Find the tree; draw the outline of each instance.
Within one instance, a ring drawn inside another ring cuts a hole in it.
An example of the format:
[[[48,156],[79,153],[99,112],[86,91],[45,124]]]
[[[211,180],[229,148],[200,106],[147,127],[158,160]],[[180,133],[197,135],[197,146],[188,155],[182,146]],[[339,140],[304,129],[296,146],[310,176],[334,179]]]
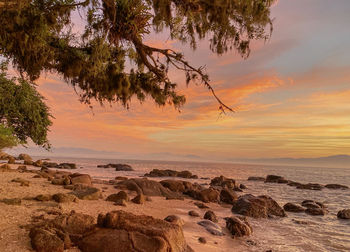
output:
[[[144,43],[144,37],[151,32],[151,27],[156,32],[168,32],[171,39],[190,44],[196,50],[197,41],[206,38],[210,39],[210,48],[214,53],[221,54],[234,49],[244,57],[248,57],[250,40],[259,39],[268,40],[272,29],[272,22],[270,16],[270,7],[275,0],[75,0],[1,0],[0,5],[0,54],[10,59],[15,67],[27,78],[34,82],[44,71],[57,72],[80,93],[81,101],[89,104],[93,98],[100,102],[119,102],[127,108],[133,96],[142,101],[149,96],[159,105],[171,104],[178,108],[186,102],[185,96],[178,93],[176,84],[168,76],[169,69],[173,68],[184,72],[187,83],[194,82],[204,84],[212,93],[218,102],[221,110],[233,110],[216,96],[204,68],[191,65],[181,52],[151,46]],[[71,16],[78,11],[85,28],[81,33],[73,33]],[[130,66],[125,63],[130,61]]]
[[[47,134],[52,123],[49,109],[43,101],[44,98],[38,93],[33,83],[31,83],[22,78],[9,78],[6,74],[6,64],[1,64],[0,81],[0,149],[7,147],[12,147],[20,143],[25,145],[30,138],[35,144],[48,149],[51,147],[47,138]]]

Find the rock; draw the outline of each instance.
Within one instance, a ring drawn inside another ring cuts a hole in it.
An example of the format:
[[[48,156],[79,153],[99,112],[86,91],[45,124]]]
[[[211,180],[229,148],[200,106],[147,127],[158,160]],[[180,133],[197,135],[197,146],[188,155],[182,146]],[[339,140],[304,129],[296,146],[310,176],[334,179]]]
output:
[[[290,212],[304,212],[305,210],[305,208],[301,206],[291,203],[286,203],[283,207],[284,210]]]
[[[120,200],[125,200],[127,202],[129,201],[129,197],[125,191],[121,191],[116,194],[113,194],[109,195],[106,199],[106,201],[109,201],[116,202]]]
[[[220,195],[220,201],[228,204],[232,204],[236,201],[238,197],[236,193],[228,189],[225,188],[221,190]]]
[[[306,225],[311,224],[309,222],[301,220],[292,219],[293,222],[300,225]]]
[[[205,244],[207,243],[206,238],[204,237],[199,237],[198,240],[200,243]]]
[[[159,182],[165,187],[172,191],[177,192],[182,192],[182,193],[186,191],[186,189],[185,185],[183,181],[175,180],[164,180]]]
[[[212,188],[208,188],[203,190],[202,190],[196,193],[196,194],[194,198],[198,200],[202,201],[206,203],[211,202],[219,202],[220,196],[218,191]]]
[[[129,179],[126,177],[117,176],[116,178],[115,176],[115,180],[119,180],[124,181]]]
[[[134,171],[134,170],[130,165],[126,164],[109,164],[105,165],[99,165],[96,167],[101,168],[115,168],[116,171]]]
[[[252,228],[246,219],[247,218],[230,217],[228,218],[226,218],[226,227],[234,237],[239,237],[248,236],[252,234]]]
[[[53,185],[70,185],[71,183],[71,181],[69,177],[64,177],[66,178],[60,178],[52,179],[51,182]]]
[[[146,196],[158,196],[171,197],[175,198],[181,196],[181,194],[174,192],[171,191],[160,184],[159,182],[151,180],[145,179],[147,178],[140,179],[134,178],[136,179],[130,179],[123,181],[121,181],[115,185],[115,188],[123,190],[128,190],[137,192],[137,194],[142,194]]]
[[[337,213],[337,217],[340,219],[350,219],[350,209],[344,209],[342,210]]]
[[[205,209],[210,208],[208,206],[200,202],[194,202],[194,206],[195,204],[198,208],[202,209]]]
[[[7,198],[0,200],[0,202],[1,202],[8,205],[21,205],[21,199],[17,198],[8,199]]]
[[[289,186],[293,186],[296,187],[302,185],[301,183],[292,181],[290,181],[286,184]]]
[[[113,202],[115,202],[114,205],[121,206],[127,207],[125,206],[127,206],[126,202],[127,204],[127,201],[123,199],[117,199],[117,200]]]
[[[55,231],[47,230],[40,228],[32,228],[30,231],[29,235],[33,249],[39,252],[63,252],[64,250],[64,241],[60,239],[57,235]]]
[[[174,215],[171,215],[167,216],[164,220],[170,223],[177,224],[175,225],[183,226],[185,224],[184,220],[183,220],[178,216]]]
[[[188,178],[197,179],[198,177],[197,175],[193,175],[191,172],[187,171],[180,171],[180,172],[173,170],[164,170],[154,169],[150,172],[145,174],[144,176],[149,177],[177,177]]]
[[[247,189],[247,188],[244,184],[240,184],[239,187],[241,189]]]
[[[80,190],[85,190],[91,187],[85,184],[76,184],[74,185],[65,185],[64,188],[67,189],[75,191]]]
[[[26,165],[33,165],[34,162],[31,160],[24,160],[23,164]]]
[[[77,169],[76,164],[74,163],[61,163],[57,166],[56,167],[56,168],[65,169]]]
[[[194,217],[199,217],[200,216],[198,212],[192,210],[188,212],[188,215]]]
[[[83,174],[76,173],[69,175],[71,182],[71,184],[81,184],[92,185],[91,179],[90,175],[86,174]]]
[[[59,203],[60,203],[77,202],[78,200],[76,196],[71,194],[57,193],[58,194],[54,194],[52,197],[53,200]]]
[[[234,202],[232,209],[231,209],[233,213],[239,214],[256,218],[266,218],[273,215],[274,216],[285,217],[286,215],[283,209],[279,206],[277,202],[272,199],[271,197],[263,195],[257,197],[250,194],[245,194],[247,195],[240,196],[236,202]]]
[[[308,208],[305,210],[305,214],[306,213],[310,215],[324,215],[328,212],[324,209],[320,208]]]
[[[0,166],[1,169],[4,170],[11,170],[11,166],[8,164],[4,164]]]
[[[88,188],[80,190],[76,190],[70,193],[82,200],[97,200],[102,197],[100,190],[96,188],[92,187],[88,187]]]
[[[204,217],[203,218],[211,221],[217,223],[218,221],[218,220],[216,215],[213,211],[209,210],[204,214]]]
[[[27,167],[28,166],[23,165],[19,165],[17,168],[17,170],[23,172],[28,170]]]
[[[220,177],[215,177],[215,178],[211,180],[210,185],[212,186],[223,187],[221,188],[235,189],[235,188],[239,189],[238,185],[236,185],[236,183],[234,179],[227,178],[223,176],[218,176]]]
[[[265,178],[264,177],[250,176],[249,178],[248,176],[248,181],[265,181]]]
[[[44,161],[43,163],[43,167],[52,168],[62,168],[59,166],[60,165],[54,162],[50,162]]]
[[[346,189],[349,189],[349,187],[344,185],[334,184],[328,184],[324,186],[329,189],[344,189],[342,190]]]
[[[265,183],[280,183],[282,181],[283,183],[287,183],[289,182],[282,177],[283,176],[271,175],[267,175],[266,180],[265,178]]]
[[[301,205],[307,208],[326,208],[325,205],[320,202],[318,202],[311,200],[304,200]]]
[[[136,204],[144,204],[145,202],[145,196],[142,194],[138,194],[138,195],[134,197],[131,201]]]
[[[29,186],[30,182],[27,180],[21,178],[17,178],[10,181],[12,182],[19,183],[21,187],[22,186]]]
[[[48,194],[39,194],[41,195],[37,195],[34,199],[38,201],[48,201],[52,200],[52,196]]]
[[[10,156],[8,158],[8,164],[15,164],[15,160],[16,161],[14,157]]]
[[[298,189],[316,190],[322,190],[323,186],[319,184],[313,183],[309,183],[307,184],[301,184],[296,187]]]
[[[186,243],[182,229],[179,225],[174,225],[163,220],[155,219],[153,217],[142,215],[135,215],[122,211],[114,211],[108,213],[105,215],[99,215],[98,220],[98,228],[94,231],[86,235],[78,244],[79,249],[83,252],[102,251],[128,251],[132,252],[141,251],[159,251],[186,252],[191,250]]]
[[[34,162],[33,165],[37,167],[42,167],[43,163],[43,161],[42,160],[38,160]]]
[[[210,233],[214,235],[220,236],[224,236],[224,234],[220,226],[219,226],[213,222],[209,220],[204,220],[197,223],[197,224],[202,226]]]
[[[32,161],[31,155],[30,157],[28,154],[20,154],[19,153],[18,160],[22,160],[27,161],[25,160],[29,161]]]

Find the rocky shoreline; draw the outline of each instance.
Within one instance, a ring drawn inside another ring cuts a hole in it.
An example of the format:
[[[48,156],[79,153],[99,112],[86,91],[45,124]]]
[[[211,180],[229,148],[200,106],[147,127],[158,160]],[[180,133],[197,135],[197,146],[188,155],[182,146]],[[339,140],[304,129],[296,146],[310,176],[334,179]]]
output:
[[[8,243],[15,242],[9,251],[29,251],[33,249],[37,251],[117,251],[155,251],[211,251],[219,247],[224,251],[229,251],[233,247],[244,251],[255,244],[249,238],[255,230],[250,221],[261,218],[278,222],[280,218],[289,218],[286,212],[304,212],[310,215],[328,215],[327,205],[310,199],[295,203],[287,203],[283,206],[267,195],[257,196],[245,193],[246,185],[237,183],[234,179],[221,176],[211,179],[208,186],[189,181],[196,176],[187,171],[182,172],[167,170],[152,171],[143,178],[129,178],[117,176],[114,180],[106,181],[93,179],[87,174],[74,173],[66,171],[50,169],[42,159],[40,169],[20,163],[14,164],[13,160],[8,159],[10,164],[3,164],[0,168],[2,198],[0,198],[0,210],[12,217],[12,223],[3,220],[2,225],[23,238],[17,240],[4,230],[2,234]],[[288,184],[293,182],[276,175],[269,175],[265,178],[257,177],[247,179],[252,181],[269,183]],[[350,209],[339,209],[337,215],[339,219],[350,219]],[[321,188],[348,190],[346,186],[332,184]],[[164,177],[163,174],[175,174],[158,181],[146,177]],[[0,251],[5,245],[1,241]],[[32,162],[38,167],[40,162]],[[28,163],[28,156],[23,161]],[[223,216],[223,209],[228,209]]]

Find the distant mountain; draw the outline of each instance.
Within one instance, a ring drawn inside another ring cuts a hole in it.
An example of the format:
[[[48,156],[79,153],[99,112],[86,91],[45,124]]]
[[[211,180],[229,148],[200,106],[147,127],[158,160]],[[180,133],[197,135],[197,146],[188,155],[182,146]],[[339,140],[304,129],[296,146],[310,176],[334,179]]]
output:
[[[313,166],[336,168],[350,168],[350,155],[336,155],[332,156],[313,158],[277,158],[255,159],[239,159],[241,160],[234,159],[229,160],[231,161],[248,163],[261,164],[280,164],[284,165]]]

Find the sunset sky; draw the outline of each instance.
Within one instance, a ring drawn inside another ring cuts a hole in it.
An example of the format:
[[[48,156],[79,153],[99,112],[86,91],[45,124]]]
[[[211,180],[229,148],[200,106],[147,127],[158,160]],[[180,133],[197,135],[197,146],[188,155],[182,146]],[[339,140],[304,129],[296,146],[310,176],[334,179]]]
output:
[[[238,158],[314,157],[350,153],[350,0],[281,0],[271,9],[274,20],[274,29],[270,42],[253,42],[251,56],[245,61],[233,51],[221,56],[214,55],[209,51],[207,42],[201,42],[195,52],[183,45],[168,40],[166,46],[185,51],[185,55],[196,67],[205,64],[213,85],[219,97],[226,103],[237,109],[237,113],[224,115],[219,114],[218,105],[205,87],[192,85],[187,88],[183,83],[183,73],[172,72],[171,75],[179,84],[188,101],[179,113],[171,107],[158,107],[151,102],[146,102],[141,105],[136,101],[132,101],[129,111],[118,105],[102,107],[95,105],[93,112],[85,105],[80,104],[72,88],[57,76],[48,74],[38,81],[40,93],[45,96],[55,118],[49,137],[54,148],[85,148],[99,151],[118,152],[115,158],[132,157],[182,158],[197,156],[204,159],[223,160]],[[165,36],[151,36],[147,42],[151,44],[162,44]]]

